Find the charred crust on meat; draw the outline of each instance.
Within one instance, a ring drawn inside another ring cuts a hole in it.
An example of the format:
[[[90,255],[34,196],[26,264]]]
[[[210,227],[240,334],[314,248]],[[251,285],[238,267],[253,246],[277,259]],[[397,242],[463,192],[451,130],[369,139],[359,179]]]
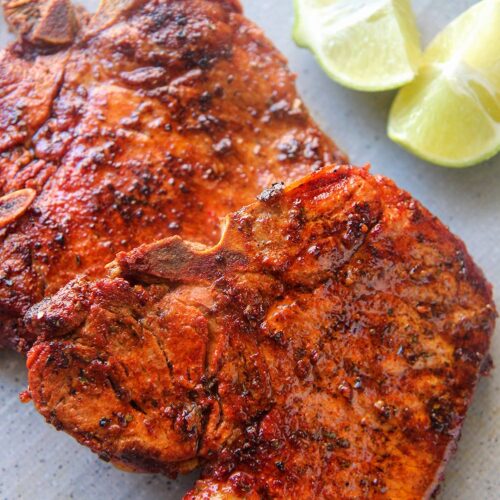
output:
[[[15,190],[34,189],[37,199],[11,222],[0,219],[1,254],[10,256],[0,262],[0,344],[15,347],[20,341],[27,349],[35,337],[23,327],[22,317],[29,307],[55,292],[82,272],[98,279],[106,275],[105,266],[121,251],[129,251],[143,243],[178,235],[206,245],[215,245],[220,233],[220,218],[255,200],[262,187],[262,179],[296,180],[318,166],[344,157],[312,121],[295,90],[294,79],[284,59],[258,29],[241,15],[241,5],[231,0],[160,1],[156,0],[103,1],[93,17],[66,0],[4,0],[7,17],[19,39],[2,53],[0,86],[10,90],[0,97],[0,198]],[[277,157],[277,153],[287,156],[285,163]]]
[[[418,221],[412,216],[416,206],[391,182],[351,167],[327,167],[281,190],[274,203],[259,201],[227,217],[222,239],[214,246],[191,244],[176,236],[119,255],[106,280],[76,282],[27,314],[38,330],[46,332],[34,346],[28,357],[30,392],[39,411],[55,424],[112,461],[137,470],[170,473],[188,471],[201,464],[204,477],[186,498],[201,498],[208,490],[278,497],[285,491],[306,497],[314,490],[337,498],[348,491],[360,496],[385,494],[407,498],[424,497],[437,483],[442,465],[453,449],[479,375],[488,364],[488,347],[496,316],[490,288],[460,242],[421,206]],[[72,419],[74,404],[81,414],[97,405],[85,421],[92,431],[81,431]],[[136,444],[122,449],[131,436]],[[61,401],[65,402],[55,410],[51,401]]]

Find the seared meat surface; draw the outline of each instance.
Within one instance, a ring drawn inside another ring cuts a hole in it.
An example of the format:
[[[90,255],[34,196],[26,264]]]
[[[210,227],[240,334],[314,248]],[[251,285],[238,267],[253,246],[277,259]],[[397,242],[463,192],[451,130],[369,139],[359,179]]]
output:
[[[20,40],[0,54],[0,345],[28,347],[32,342],[20,319],[30,306],[53,293],[81,272],[93,277],[104,276],[104,265],[115,258],[116,253],[162,237],[178,235],[206,244],[214,244],[220,236],[220,217],[251,202],[264,187],[277,180],[295,179],[329,162],[344,158],[312,121],[296,93],[293,77],[285,61],[257,27],[244,18],[237,0],[106,0],[93,18],[73,10],[68,0],[4,0],[5,13],[10,24],[20,35]]]
[[[228,216],[221,241],[211,248],[174,237],[118,255],[105,279],[79,278],[28,312],[27,328],[42,335],[28,355],[29,389],[37,409],[52,423],[104,458],[131,469],[172,474],[203,465],[203,477],[185,498],[376,498],[405,499],[428,498],[434,490],[458,436],[479,375],[489,362],[488,349],[496,315],[490,286],[468,255],[464,245],[421,205],[387,179],[350,167],[328,167],[285,188],[279,184],[263,192],[259,201]]]

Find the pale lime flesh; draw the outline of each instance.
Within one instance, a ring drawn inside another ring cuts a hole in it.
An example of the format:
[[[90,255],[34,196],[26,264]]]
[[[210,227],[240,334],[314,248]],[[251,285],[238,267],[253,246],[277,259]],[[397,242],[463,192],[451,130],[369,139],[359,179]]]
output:
[[[500,151],[500,0],[483,0],[468,10],[444,29],[434,40],[426,51],[419,74],[413,82],[399,92],[390,111],[388,130],[390,138],[423,159],[442,166],[463,167],[479,163],[493,156]]]
[[[397,88],[411,81],[415,76],[420,58],[419,35],[409,0],[295,0],[295,16],[294,39],[298,45],[309,48],[314,54],[325,71],[331,78],[348,87],[366,91],[376,91]]]

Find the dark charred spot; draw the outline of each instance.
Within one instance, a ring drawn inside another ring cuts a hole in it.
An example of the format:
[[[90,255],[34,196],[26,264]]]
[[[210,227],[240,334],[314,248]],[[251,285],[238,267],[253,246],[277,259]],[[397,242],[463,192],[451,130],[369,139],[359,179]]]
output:
[[[346,231],[343,236],[343,241],[347,248],[353,248],[367,233],[374,222],[374,218],[375,216],[369,203],[356,203],[354,207],[354,211],[348,215]]]
[[[428,402],[427,409],[431,423],[432,429],[438,433],[447,433],[453,423],[454,417],[454,412],[450,402],[437,398],[433,398]]]
[[[199,100],[199,102],[202,109],[203,110],[205,111],[210,107],[213,97],[211,93],[207,91],[205,91],[200,95]]]
[[[122,54],[126,57],[130,59],[133,59],[135,54],[135,45],[129,41],[125,40],[120,40],[120,42],[115,44],[115,48],[118,53]]]
[[[188,17],[183,14],[177,14],[174,19],[174,21],[178,26],[183,27],[187,25],[188,23]]]
[[[60,315],[52,313],[53,314],[45,314],[43,317],[43,328],[49,332],[56,332],[62,327],[64,323],[63,319]]]
[[[99,453],[98,454],[99,458],[105,462],[110,462],[111,458],[110,454],[108,452],[104,451],[103,451]]]
[[[125,414],[124,414],[120,412],[116,414],[116,415],[119,425],[124,428],[128,426],[128,425],[133,419],[133,415],[129,413]]]
[[[68,368],[69,364],[69,359],[65,353],[61,350],[53,350],[47,359],[47,365],[51,365],[57,368],[64,369]]]
[[[270,334],[269,337],[271,340],[281,347],[284,347],[287,343],[283,331],[275,331]]]
[[[221,84],[216,84],[214,88],[214,95],[219,98],[220,98],[224,96],[224,89]]]
[[[201,49],[197,50],[188,49],[182,54],[181,58],[187,69],[199,68],[203,70],[208,70],[220,59],[230,59],[232,56],[232,48],[229,44],[212,50]]]
[[[307,432],[302,429],[298,429],[298,430],[292,432],[290,436],[290,440],[293,445],[299,447],[302,441],[306,440],[308,435]]]
[[[161,460],[151,455],[147,455],[146,450],[137,449],[135,446],[133,449],[126,450],[118,457],[120,461],[133,466],[141,470],[146,470],[152,472],[152,473],[163,472],[165,471],[165,463]]]
[[[376,408],[378,418],[381,422],[385,422],[389,420],[393,414],[393,410],[390,405],[387,404],[380,400],[374,404],[375,410]]]
[[[54,236],[54,240],[58,245],[63,246],[64,246],[65,242],[65,237],[63,233],[57,233],[55,237]]]
[[[144,414],[146,413],[142,408],[138,402],[134,400],[130,400],[129,404],[130,404],[132,408],[139,412]]]
[[[129,394],[127,390],[119,385],[118,384],[113,378],[108,378],[108,381],[111,387],[119,400],[125,401],[129,399]]]
[[[421,209],[416,203],[412,201],[411,203],[411,207],[412,211],[411,220],[413,223],[417,223],[423,218],[423,214]]]
[[[308,361],[304,359],[300,359],[300,360],[296,362],[295,369],[295,373],[298,378],[302,380],[306,378],[309,374],[311,371],[311,365]]]
[[[336,444],[337,444],[339,448],[341,448],[345,449],[350,448],[350,442],[348,439],[344,438],[339,438],[336,440]]]
[[[103,428],[107,427],[110,423],[111,422],[110,419],[104,417],[99,420],[99,426]]]
[[[461,361],[471,363],[477,366],[481,361],[483,359],[481,354],[473,350],[469,350],[461,347],[458,347],[454,352],[454,360]],[[488,357],[491,361],[491,357],[487,356],[485,360],[485,362]]]
[[[57,417],[55,410],[52,410],[47,420],[59,431],[63,429],[64,427],[62,423]]]

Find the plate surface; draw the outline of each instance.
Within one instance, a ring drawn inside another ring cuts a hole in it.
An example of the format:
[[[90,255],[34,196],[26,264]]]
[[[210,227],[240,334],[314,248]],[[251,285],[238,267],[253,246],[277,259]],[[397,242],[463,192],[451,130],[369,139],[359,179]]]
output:
[[[450,170],[430,165],[408,154],[387,139],[385,132],[387,113],[394,93],[364,94],[344,89],[329,80],[320,69],[309,52],[297,48],[290,39],[293,19],[292,0],[243,0],[247,15],[258,23],[287,57],[293,70],[297,73],[300,91],[314,118],[350,156],[353,163],[359,165],[371,162],[373,171],[390,177],[420,200],[466,242],[471,253],[495,287],[496,301],[500,306],[500,156],[478,167],[462,170]],[[22,405],[16,395],[25,388],[25,368],[21,356],[0,351],[0,499],[20,499],[55,500],[72,498],[80,500],[102,499],[179,499],[194,481],[196,474],[173,481],[159,476],[127,474],[114,469],[63,433],[58,433],[44,422],[31,405]],[[439,496],[440,500],[498,499],[500,489],[500,369],[493,372],[491,377],[482,380],[466,422],[458,451],[447,468],[446,479]],[[425,45],[447,23],[476,1],[471,0],[412,0]],[[500,328],[498,328],[492,351],[494,359],[500,364]],[[0,46],[4,46],[9,38],[2,18],[0,22]],[[96,1],[80,2],[92,9],[96,7]]]

